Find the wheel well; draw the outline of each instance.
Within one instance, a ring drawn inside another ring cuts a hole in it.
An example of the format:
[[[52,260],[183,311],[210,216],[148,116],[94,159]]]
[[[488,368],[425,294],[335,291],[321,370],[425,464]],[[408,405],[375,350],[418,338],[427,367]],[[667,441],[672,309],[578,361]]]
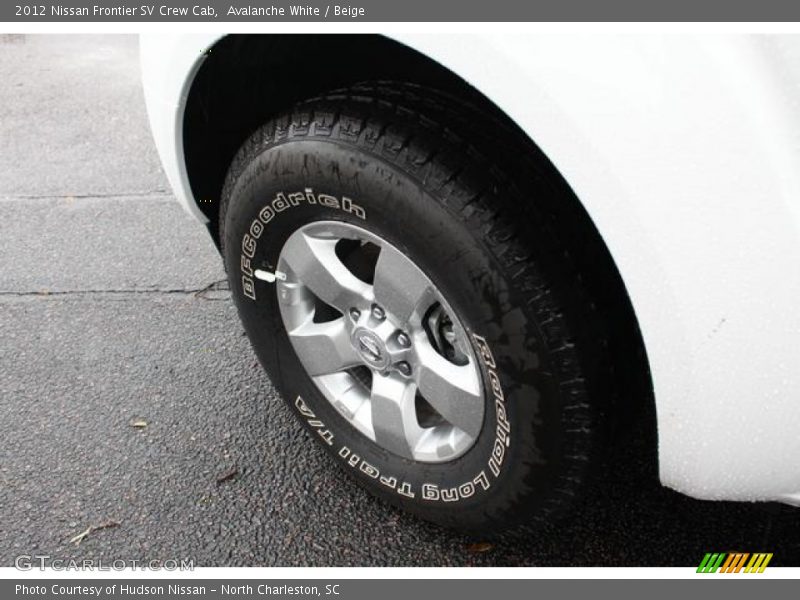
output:
[[[379,35],[336,35],[281,34],[277,35],[234,35],[223,38],[212,47],[191,85],[184,114],[183,141],[187,173],[194,198],[202,212],[209,218],[211,232],[216,241],[219,200],[227,169],[240,146],[262,124],[299,101],[329,90],[345,87],[358,82],[378,79],[400,81],[430,87],[473,102],[485,104],[488,109],[499,113],[498,109],[459,77],[427,57],[399,43]]]
[[[516,156],[524,157],[523,169],[535,165],[537,176],[546,176],[560,192],[550,201],[553,218],[567,225],[583,273],[588,273],[587,289],[609,323],[612,334],[609,351],[615,355],[613,363],[620,366],[618,386],[623,392],[622,404],[647,407],[648,430],[654,429],[652,387],[648,361],[636,318],[622,279],[603,240],[583,206],[549,160],[524,132],[486,97],[458,76],[430,58],[391,39],[378,35],[270,35],[228,35],[213,46],[191,85],[184,115],[183,139],[187,173],[194,198],[210,222],[208,226],[215,241],[219,244],[218,215],[221,193],[228,168],[240,146],[259,126],[299,101],[332,90],[371,80],[396,81],[435,89],[472,105],[485,117],[500,125]]]

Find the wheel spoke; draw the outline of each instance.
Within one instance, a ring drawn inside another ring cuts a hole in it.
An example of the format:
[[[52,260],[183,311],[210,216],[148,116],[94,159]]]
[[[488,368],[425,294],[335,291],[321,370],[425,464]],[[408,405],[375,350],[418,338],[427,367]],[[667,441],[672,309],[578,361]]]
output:
[[[382,246],[375,268],[374,287],[375,300],[402,325],[405,325],[416,311],[422,312],[433,299],[433,289],[431,283],[418,267],[413,264],[409,259],[393,248],[386,246]]]
[[[333,321],[322,323],[315,323],[310,319],[289,333],[294,348],[304,366],[311,376],[318,376],[341,371],[360,364],[360,360],[350,342],[344,318],[340,318]]]
[[[376,443],[393,452],[406,458],[413,459],[413,452],[423,432],[417,421],[415,406],[415,386],[397,375],[374,375],[372,383],[371,399],[372,423]]]
[[[452,363],[438,353],[428,341],[419,339],[420,335],[415,344],[419,365],[416,371],[416,382],[423,397],[446,420],[466,433],[473,438],[477,437],[482,427],[483,413],[483,405],[480,380],[474,365],[470,364],[460,366]]]
[[[306,234],[291,236],[281,255],[297,279],[323,301],[339,310],[344,314],[352,307],[368,304],[372,299],[371,286],[355,277],[336,255],[335,248],[337,240],[314,237]]]

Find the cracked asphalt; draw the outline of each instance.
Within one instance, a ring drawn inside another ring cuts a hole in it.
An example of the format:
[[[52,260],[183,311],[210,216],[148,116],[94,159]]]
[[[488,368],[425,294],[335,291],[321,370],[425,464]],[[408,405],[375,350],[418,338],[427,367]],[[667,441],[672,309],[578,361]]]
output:
[[[0,329],[0,566],[11,566],[21,554],[47,554],[53,557],[153,560],[193,559],[198,566],[615,565],[696,565],[706,551],[774,551],[774,565],[800,565],[800,522],[797,511],[783,506],[699,502],[662,488],[656,483],[647,436],[634,432],[618,441],[606,476],[574,516],[535,535],[520,535],[487,546],[411,518],[374,500],[346,478],[300,428],[256,362],[225,289],[221,262],[203,228],[185,215],[171,197],[147,128],[138,71],[136,38],[121,36],[0,36]],[[78,544],[69,540],[89,527],[112,526],[93,530]]]

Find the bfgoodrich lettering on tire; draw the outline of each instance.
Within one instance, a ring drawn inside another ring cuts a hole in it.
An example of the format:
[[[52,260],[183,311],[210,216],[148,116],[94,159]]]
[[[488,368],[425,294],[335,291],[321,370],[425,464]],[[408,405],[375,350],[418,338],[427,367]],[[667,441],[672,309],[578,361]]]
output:
[[[403,88],[360,87],[302,103],[260,128],[243,146],[228,173],[221,212],[223,252],[237,308],[258,357],[303,424],[345,470],[371,492],[423,518],[451,527],[487,535],[527,521],[548,519],[568,504],[592,469],[602,410],[591,393],[603,342],[592,325],[592,306],[556,230],[536,213],[536,198],[521,193],[516,181],[525,173],[507,173],[490,159],[497,139],[465,129],[465,118],[446,99],[431,95],[422,102]]]

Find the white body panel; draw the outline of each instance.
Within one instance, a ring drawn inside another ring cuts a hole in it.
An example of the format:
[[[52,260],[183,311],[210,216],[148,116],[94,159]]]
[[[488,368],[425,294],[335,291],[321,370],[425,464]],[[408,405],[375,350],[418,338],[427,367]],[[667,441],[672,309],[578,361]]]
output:
[[[611,251],[632,300],[651,366],[658,416],[660,474],[663,484],[698,498],[800,502],[800,312],[796,308],[800,290],[800,74],[800,38],[734,36],[416,35],[397,38],[459,74],[504,110],[546,153],[584,204]],[[143,38],[142,53],[146,97],[158,148],[177,197],[192,214],[205,221],[191,197],[181,151],[183,98],[205,47],[213,44],[214,36]]]

